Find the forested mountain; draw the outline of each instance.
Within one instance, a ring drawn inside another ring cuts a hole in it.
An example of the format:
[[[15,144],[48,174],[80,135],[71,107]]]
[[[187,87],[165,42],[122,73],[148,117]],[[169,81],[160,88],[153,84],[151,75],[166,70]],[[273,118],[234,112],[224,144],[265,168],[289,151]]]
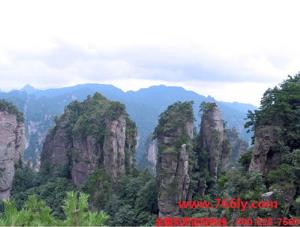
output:
[[[295,76],[290,77],[277,87],[267,90],[262,98],[260,108],[248,112],[245,127],[253,133],[252,147],[246,151],[246,144],[238,138],[238,134],[225,123],[220,106],[215,102],[202,102],[196,109],[201,117],[200,127],[195,127],[193,101],[178,101],[168,106],[159,114],[158,121],[152,132],[152,139],[156,141],[157,158],[155,175],[136,167],[134,158],[137,129],[123,103],[109,100],[98,92],[82,101],[75,100],[66,106],[63,113],[55,118],[55,125],[47,134],[42,153],[42,166],[38,173],[18,159],[14,164],[15,174],[10,174],[9,189],[11,189],[11,200],[0,204],[0,225],[97,225],[128,226],[177,224],[178,225],[190,225],[193,219],[201,222],[202,218],[218,218],[222,225],[267,225],[279,225],[286,223],[294,226],[299,225],[300,205],[300,152],[299,124],[300,118],[300,73]],[[0,132],[5,132],[8,125],[16,127],[17,122],[23,122],[22,113],[5,101],[1,101],[0,109],[4,115],[11,114],[15,124],[9,123],[5,117],[1,117]],[[20,134],[17,130],[11,130],[13,136],[1,133],[1,153],[15,154],[17,150],[24,147],[9,143],[7,146],[7,140]],[[5,174],[0,176],[0,182],[5,182]],[[204,203],[209,205],[202,207]]]
[[[137,133],[135,124],[127,114],[124,104],[107,99],[98,92],[92,96],[88,96],[83,102],[73,101],[66,107],[63,114],[56,118],[54,127],[48,133],[42,150],[40,171],[36,172],[25,163],[21,163],[17,168],[13,183],[11,197],[15,203],[4,203],[6,213],[2,214],[0,205],[0,222],[9,225],[70,225],[74,226],[83,225],[99,225],[105,223],[111,225],[140,225],[153,222],[157,213],[156,184],[155,179],[149,172],[136,169],[134,157]],[[80,190],[80,194],[72,192]],[[95,211],[91,213],[88,209]],[[0,182],[4,178],[0,177]]]
[[[27,144],[24,159],[36,161],[39,158],[43,142],[49,129],[54,126],[54,121],[55,117],[63,112],[66,105],[75,100],[82,101],[89,95],[93,95],[95,92],[99,92],[110,100],[119,101],[125,104],[127,110],[131,118],[136,122],[138,130],[138,141],[137,160],[139,164],[145,162],[144,155],[147,144],[147,140],[153,131],[157,123],[159,114],[166,109],[168,105],[178,101],[194,101],[194,112],[195,118],[199,121],[198,107],[202,101],[213,101],[213,97],[206,97],[179,87],[155,86],[135,91],[124,92],[116,87],[110,85],[92,84],[77,85],[79,86],[54,89],[42,90],[35,89],[29,85],[20,90],[8,92],[0,92],[0,97],[10,101],[16,105],[20,110],[24,112],[27,138]],[[247,134],[243,127],[244,123],[244,119],[248,110],[253,110],[256,108],[252,105],[237,103],[217,102],[223,117],[227,123],[229,128],[235,127],[244,140],[250,141],[250,134]]]
[[[137,132],[135,124],[128,116],[124,105],[118,102],[113,102],[108,100],[99,93],[95,93],[95,95],[89,97],[83,102],[74,101],[66,107],[63,115],[56,120],[54,128],[49,133],[46,138],[43,148],[41,159],[41,171],[45,172],[49,175],[71,176],[73,185],[81,186],[85,184],[88,177],[98,169],[102,169],[110,178],[114,184],[120,177],[133,171],[135,163],[135,152]]]
[[[228,136],[228,132],[216,103],[202,103],[200,107],[202,118],[200,130],[193,134],[189,133],[190,123],[193,117],[191,113],[191,103],[177,103],[171,106],[160,115],[159,124],[154,133],[157,139],[158,155],[156,174],[158,185],[158,203],[160,222],[164,221],[163,217],[220,217],[228,225],[264,225],[261,220],[268,220],[268,225],[286,225],[278,220],[283,217],[292,225],[299,225],[300,205],[300,113],[300,73],[295,76],[290,77],[278,86],[265,92],[261,100],[261,104],[258,110],[248,112],[248,120],[245,126],[254,132],[253,147],[239,158],[239,163],[230,163],[235,147],[231,138],[232,134]],[[237,198],[250,204],[244,210],[237,208]],[[210,205],[204,208],[199,205],[204,201]],[[221,206],[215,205],[217,200],[221,200]],[[175,218],[170,221],[179,222]],[[240,217],[245,217],[244,221]]]

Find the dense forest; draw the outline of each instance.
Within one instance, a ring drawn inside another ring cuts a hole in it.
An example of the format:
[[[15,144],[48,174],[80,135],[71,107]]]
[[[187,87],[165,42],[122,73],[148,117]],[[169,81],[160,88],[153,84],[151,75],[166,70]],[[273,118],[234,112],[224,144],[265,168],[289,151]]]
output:
[[[256,110],[247,112],[245,128],[253,133],[252,145],[247,149],[247,143],[239,138],[236,129],[228,127],[221,115],[218,105],[213,102],[202,102],[198,109],[202,121],[196,125],[192,102],[177,102],[169,106],[159,117],[158,124],[153,133],[152,140],[157,140],[157,160],[155,173],[144,168],[137,168],[135,160],[135,150],[138,132],[135,124],[127,113],[124,105],[107,99],[98,93],[81,102],[75,101],[69,104],[62,115],[56,118],[55,126],[49,131],[43,147],[41,169],[37,171],[31,168],[30,163],[18,163],[15,167],[15,172],[10,194],[10,199],[1,203],[0,225],[59,225],[86,226],[93,225],[128,226],[155,225],[158,217],[174,216],[181,217],[225,217],[229,225],[235,224],[238,217],[264,218],[269,217],[276,218],[280,217],[293,218],[300,217],[300,74],[289,77],[279,85],[266,91],[262,97],[260,107]],[[179,209],[176,202],[188,200],[205,200],[215,204],[216,198],[225,198],[229,200],[239,197],[243,201],[259,201],[264,199],[278,202],[278,208],[250,209],[243,210],[218,208],[198,209]],[[0,111],[15,114],[17,119],[22,119],[22,115],[10,104],[1,100]]]

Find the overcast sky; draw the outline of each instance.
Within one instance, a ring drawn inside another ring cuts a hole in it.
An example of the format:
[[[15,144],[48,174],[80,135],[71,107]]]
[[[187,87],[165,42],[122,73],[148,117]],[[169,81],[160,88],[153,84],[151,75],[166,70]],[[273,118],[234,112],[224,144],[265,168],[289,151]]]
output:
[[[27,83],[39,88],[61,87],[87,82],[112,84],[124,90],[134,90],[156,84],[177,85],[193,90],[200,94],[212,96],[219,100],[245,102],[258,105],[263,91],[281,82],[288,74],[293,75],[300,70],[300,21],[299,17],[300,1],[266,1],[260,0],[240,1],[215,1],[211,0],[181,1],[170,0],[150,1],[111,0],[103,1],[12,1],[0,2],[0,90],[20,88]]]

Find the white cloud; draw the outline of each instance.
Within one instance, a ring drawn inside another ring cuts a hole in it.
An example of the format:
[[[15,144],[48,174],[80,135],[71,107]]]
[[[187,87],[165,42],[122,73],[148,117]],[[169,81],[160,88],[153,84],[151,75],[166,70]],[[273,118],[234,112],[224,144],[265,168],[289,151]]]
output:
[[[28,83],[41,88],[63,86],[83,82],[92,82],[107,83],[111,82],[127,90],[160,83],[181,85],[203,94],[208,94],[223,100],[251,102],[257,104],[264,90],[282,81],[287,75],[298,72],[300,63],[300,37],[298,13],[300,1],[229,1],[177,1],[173,0],[155,1],[130,0],[124,1],[32,1],[6,1],[0,3],[0,89],[18,88]]]

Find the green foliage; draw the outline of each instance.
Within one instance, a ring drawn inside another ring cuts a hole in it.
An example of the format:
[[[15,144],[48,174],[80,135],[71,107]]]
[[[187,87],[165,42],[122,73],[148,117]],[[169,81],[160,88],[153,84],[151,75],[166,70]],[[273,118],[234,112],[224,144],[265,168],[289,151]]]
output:
[[[252,152],[251,150],[247,152],[242,155],[241,156],[239,160],[239,163],[242,167],[244,171],[247,171],[249,168],[252,157]]]
[[[240,196],[240,198],[247,200],[251,200],[249,199],[255,200],[259,200],[262,193],[264,193],[266,190],[263,179],[262,174],[257,172],[248,172],[244,173],[238,170],[232,170],[227,173],[228,180],[227,181],[224,185],[226,189],[220,188],[220,192],[226,193],[231,196],[234,197]]]
[[[264,125],[271,125],[280,126],[281,130],[281,137],[283,142],[292,150],[300,147],[300,81],[300,74],[293,76],[295,77],[290,76],[278,87],[272,89],[268,89],[264,94],[261,100],[261,105],[259,109],[253,112],[249,112],[247,117],[248,121],[246,122],[245,127],[253,131],[259,126]]]
[[[137,131],[135,123],[131,120],[126,112],[124,105],[119,102],[110,101],[99,93],[95,93],[94,96],[88,96],[88,98],[82,102],[75,101],[71,103],[66,107],[63,115],[56,119],[56,125],[50,133],[49,138],[50,141],[54,139],[53,136],[56,135],[57,130],[62,128],[66,132],[70,149],[68,150],[70,162],[77,161],[80,156],[77,149],[75,151],[73,144],[74,140],[80,140],[85,141],[88,137],[94,139],[96,147],[102,149],[104,145],[104,141],[107,136],[110,136],[112,122],[117,120],[121,121],[125,120],[126,125],[125,136],[126,134],[125,145],[125,161],[126,173],[129,173],[133,167],[135,160],[134,155],[135,157],[136,141]],[[42,167],[42,171],[46,172],[46,174],[58,175],[62,177],[70,177],[71,172],[69,166],[61,169],[56,168],[53,172],[53,166],[47,162],[47,157],[43,158],[42,156],[43,163]],[[72,157],[75,160],[71,160]]]
[[[279,167],[275,169],[270,171],[267,176],[267,180],[269,184],[275,183],[280,184],[285,184],[287,179],[286,179],[288,175],[288,181],[292,183],[295,183],[296,178],[295,173],[293,166],[292,166],[288,164],[284,163],[279,166]]]
[[[135,206],[138,211],[148,212],[151,213],[155,214],[158,212],[157,199],[157,191],[156,180],[152,178],[150,181],[146,182],[144,186],[138,191],[136,200],[135,201]]]
[[[231,128],[231,129],[224,127],[225,128],[225,132],[226,138],[228,144],[228,148],[231,150],[230,159],[231,164],[233,164],[233,165],[238,161],[241,156],[241,154],[245,153],[247,151],[248,147],[249,146],[247,142],[241,139],[240,138],[236,128]]]
[[[58,223],[56,219],[52,217],[50,208],[46,206],[45,202],[37,199],[33,194],[28,199],[22,209],[18,211],[13,201],[6,201],[4,207],[4,212],[1,216],[0,221],[0,225],[11,226],[32,226],[53,225],[57,225]]]
[[[300,148],[291,153],[283,155],[283,159],[281,164],[277,168],[272,170],[267,174],[266,178],[266,182],[270,189],[271,190],[278,192],[278,196],[281,201],[281,210],[280,210],[283,215],[287,215],[289,213],[295,215],[300,215],[300,208],[297,203],[297,198],[299,198],[300,178]],[[295,201],[296,202],[292,203],[284,199],[284,194],[294,195]]]
[[[298,214],[300,214],[300,196],[298,196],[295,200],[295,206],[297,211],[295,212]]]
[[[113,220],[112,221],[112,225],[121,226],[135,226],[138,224],[136,224],[139,220],[136,219],[136,214],[132,206],[131,205],[127,205],[125,204],[120,207],[115,215]]]
[[[87,192],[91,195],[90,200],[90,205],[95,209],[100,210],[104,210],[110,217],[107,224],[111,226],[118,226],[122,225],[131,226],[144,225],[153,221],[158,212],[157,201],[156,179],[147,171],[142,172],[137,170],[131,172],[131,174],[123,176],[117,184],[113,185],[109,178],[103,170],[99,170],[90,176],[84,189]]]
[[[0,111],[5,111],[11,114],[12,114],[16,115],[18,123],[19,122],[24,122],[24,118],[23,113],[19,112],[17,108],[12,104],[8,102],[3,99],[0,99]]]
[[[137,143],[137,139],[136,141],[137,135],[137,128],[135,122],[133,121],[129,118],[127,118],[126,125],[126,132],[125,151],[125,164],[126,172],[129,173],[133,170],[135,162],[135,151]]]
[[[27,166],[22,166],[16,169],[13,181],[11,194],[14,195],[20,192],[25,192],[27,189],[35,187],[40,185],[41,181],[41,179],[38,173],[34,171],[28,166],[26,165]]]
[[[94,173],[90,175],[84,188],[82,189],[90,195],[91,205],[95,207],[101,208],[105,207],[106,204],[110,199],[113,193],[112,183],[111,178],[107,175],[105,171],[101,169],[99,169],[94,172]]]
[[[161,137],[167,136],[174,137],[174,141],[170,142],[173,144],[164,145],[161,143],[159,143],[159,152],[165,152],[165,150],[170,150],[178,151],[182,144],[186,144],[190,148],[192,142],[188,134],[187,135],[186,124],[189,122],[194,122],[193,107],[192,109],[193,101],[189,102],[177,102],[172,105],[168,106],[167,110],[160,114],[159,122],[157,127],[155,129],[153,135],[154,139],[158,138],[159,142]],[[177,149],[169,149],[173,147]]]
[[[206,102],[202,102],[200,105],[200,112],[204,113],[207,112],[211,111],[212,110],[217,107],[217,104],[213,102],[214,103]]]
[[[194,120],[192,107],[193,102],[177,102],[173,104],[169,106],[168,106],[167,110],[160,114],[159,122],[154,132],[154,137],[159,137],[160,135],[164,135],[165,132],[169,132],[175,130],[180,127],[181,127],[187,122],[193,121]]]
[[[258,127],[262,127],[267,125],[279,127],[279,135],[276,144],[272,144],[273,150],[267,155],[271,156],[276,153],[276,158],[278,163],[276,167],[265,174],[265,182],[269,190],[279,191],[279,195],[285,193],[289,195],[294,195],[296,191],[295,199],[299,195],[300,187],[300,151],[299,153],[300,144],[300,72],[294,76],[288,76],[288,79],[284,81],[280,85],[266,91],[261,100],[261,105],[259,109],[253,112],[250,111],[247,116],[248,121],[246,122],[245,127],[249,129],[249,131],[256,131]],[[299,210],[295,209],[296,205],[291,205],[291,201],[282,200],[282,204],[286,204],[282,209],[282,214],[287,214],[288,210],[293,214],[299,214]]]
[[[300,196],[298,196],[295,201],[298,206],[300,207]]]
[[[34,195],[38,198],[44,200],[51,209],[52,213],[55,217],[63,218],[64,214],[62,208],[63,202],[66,197],[66,192],[69,191],[74,190],[75,187],[71,184],[70,180],[65,178],[55,177],[52,178],[50,177],[34,171],[28,166],[24,166],[16,169],[16,171],[12,187],[11,196],[15,203],[18,209],[20,209],[23,207],[29,196]]]
[[[4,204],[4,211],[0,218],[0,225],[11,226],[56,226],[99,226],[104,224],[108,217],[104,212],[92,212],[88,211],[88,195],[83,193],[78,194],[73,192],[67,192],[67,198],[64,202],[63,210],[65,214],[66,218],[64,220],[58,219],[53,216],[50,208],[46,204],[43,200],[40,200],[34,195],[29,196],[22,209],[18,210],[14,202],[12,201],[6,201]]]
[[[228,182],[230,178],[229,177],[228,175],[224,174],[225,175],[221,175],[218,179],[218,185],[220,188],[224,188],[226,183]]]
[[[39,186],[28,191],[29,194],[34,194],[38,196],[38,198],[39,198],[43,199],[52,210],[53,215],[57,217],[62,218],[64,217],[64,214],[62,210],[62,204],[66,197],[66,192],[72,190],[76,189],[75,188],[68,179],[62,178],[58,178],[51,180],[46,183]]]
[[[215,194],[217,198],[225,198],[229,201],[232,198],[239,198],[244,201],[258,201],[262,200],[261,195],[267,191],[266,187],[264,183],[262,174],[257,172],[245,172],[238,169],[228,171],[228,172],[223,175],[219,176],[216,189]],[[237,215],[238,217],[247,216],[253,215],[253,210],[247,208],[245,211],[226,209],[226,215],[229,221],[231,219],[233,214]],[[268,217],[268,213],[264,210],[259,209],[255,215],[259,215],[259,217]],[[217,212],[222,212],[222,209]]]
[[[79,196],[77,193],[73,192],[68,192],[67,195],[67,200],[65,201],[65,205],[63,206],[66,217],[66,218],[63,223],[64,225],[71,226],[98,226],[103,225],[108,218],[108,216],[103,212],[95,213],[97,212],[92,212],[88,211],[88,195],[84,193],[79,193]]]
[[[88,96],[88,98],[82,102],[75,101],[71,103],[65,108],[65,112],[61,117],[56,120],[56,124],[60,121],[66,121],[67,123],[65,127],[70,137],[74,136],[86,138],[89,134],[95,136],[98,140],[100,144],[103,142],[106,131],[106,120],[114,120],[118,119],[123,114],[128,120],[128,116],[125,110],[125,106],[119,102],[114,102],[107,99],[99,93],[95,93],[94,96]]]
[[[119,102],[111,102],[111,103],[109,107],[109,114],[110,112],[109,118],[112,120],[114,120],[118,118],[121,114],[125,113],[125,105]]]
[[[208,163],[208,154],[206,150],[202,149],[200,143],[199,144],[200,138],[200,134],[199,134],[194,137],[193,142],[193,149],[189,157],[189,170],[191,182],[190,183],[190,193],[191,193],[195,196],[203,195],[205,190],[207,186],[207,179],[209,178]]]

